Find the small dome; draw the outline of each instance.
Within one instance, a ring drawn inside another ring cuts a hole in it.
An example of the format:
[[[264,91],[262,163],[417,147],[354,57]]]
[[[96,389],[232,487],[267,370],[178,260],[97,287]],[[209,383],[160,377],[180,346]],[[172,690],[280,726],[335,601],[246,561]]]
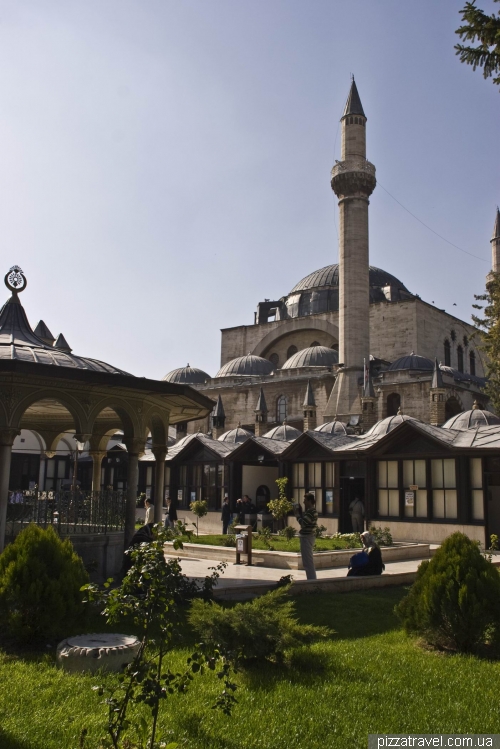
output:
[[[431,373],[434,369],[434,362],[430,359],[413,353],[399,358],[389,366],[388,371],[405,370],[430,371]]]
[[[347,429],[345,424],[337,420],[335,420],[316,427],[314,431],[316,431],[331,435],[347,435],[348,433]]]
[[[275,427],[265,434],[263,436],[270,439],[292,442],[303,433],[299,431],[299,430],[285,423]]]
[[[338,363],[338,352],[333,349],[323,346],[313,346],[301,350],[291,356],[283,365],[282,369],[287,369],[303,367],[327,367]]]
[[[248,376],[265,376],[271,374],[274,369],[272,362],[259,356],[248,354],[248,355],[236,358],[224,364],[215,376],[217,378],[221,377]]]
[[[200,369],[191,367],[188,363],[186,367],[175,369],[170,372],[163,377],[163,381],[179,384],[203,384],[210,379],[210,375]]]
[[[442,428],[464,431],[475,428],[479,426],[487,426],[500,425],[500,418],[491,412],[477,408],[476,408],[459,413],[459,414],[449,419],[446,423],[442,425]]]
[[[368,436],[375,437],[373,436],[381,437],[389,433],[393,429],[405,421],[415,421],[419,422],[420,420],[399,413],[396,415],[387,417],[384,419],[376,423],[364,436]]]
[[[251,432],[239,426],[234,429],[228,431],[221,435],[218,440],[223,442],[237,444],[245,442],[249,438],[253,436]]]
[[[175,445],[176,447],[183,446],[192,439],[196,436],[204,434],[201,432],[195,432],[197,433],[189,434],[180,439]]]

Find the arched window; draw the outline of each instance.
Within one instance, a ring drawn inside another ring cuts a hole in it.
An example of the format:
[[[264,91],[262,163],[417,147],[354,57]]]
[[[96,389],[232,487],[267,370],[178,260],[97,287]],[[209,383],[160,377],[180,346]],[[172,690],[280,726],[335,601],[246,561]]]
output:
[[[464,358],[463,349],[461,345],[460,344],[457,348],[458,370],[460,372],[464,372]]]
[[[450,343],[448,339],[447,338],[444,342],[444,362],[446,366],[451,366],[451,347]]]
[[[445,420],[447,420],[458,414],[462,412],[462,408],[459,402],[456,398],[452,396],[446,401],[445,406]]]
[[[287,398],[282,394],[277,401],[277,422],[282,423],[287,417]]]
[[[471,351],[469,355],[469,364],[470,374],[472,375],[476,375],[476,359],[474,351]]]
[[[396,416],[401,404],[401,399],[400,394],[396,393],[392,393],[387,396],[387,416]]]
[[[269,359],[273,365],[273,367],[276,369],[278,367],[279,361],[279,355],[276,353],[274,353],[270,355]]]
[[[288,348],[287,353],[287,359],[294,355],[298,350],[296,346],[292,345]]]
[[[358,124],[358,117],[355,117],[354,120],[355,124]]]
[[[310,345],[310,347],[318,346],[322,345],[317,341],[313,341]]]

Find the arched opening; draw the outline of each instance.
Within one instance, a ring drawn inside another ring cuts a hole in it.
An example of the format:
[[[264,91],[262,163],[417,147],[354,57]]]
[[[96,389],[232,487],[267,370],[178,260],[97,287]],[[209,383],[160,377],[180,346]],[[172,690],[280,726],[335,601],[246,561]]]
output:
[[[457,355],[458,371],[460,372],[464,372],[464,354],[463,349],[461,345],[460,344],[457,348]]]
[[[310,347],[318,346],[322,345],[317,341],[313,341],[310,345]]]
[[[292,345],[288,347],[287,352],[287,359],[288,359],[296,353],[297,353],[298,349],[295,345]]]
[[[282,395],[278,398],[277,403],[276,414],[278,423],[282,423],[287,417],[287,400],[286,396]]]
[[[450,343],[448,339],[445,339],[444,344],[444,363],[445,365],[450,367],[451,365],[451,347]]]
[[[470,374],[475,376],[476,374],[476,359],[474,351],[471,351],[469,355],[469,368]]]
[[[268,485],[261,485],[257,488],[256,495],[256,504],[257,512],[262,511],[267,511],[268,513],[267,506],[270,499],[270,491]]]
[[[458,399],[453,396],[446,401],[445,406],[445,419],[446,421],[456,415],[462,412],[462,407]]]
[[[274,368],[277,368],[279,364],[279,355],[276,353],[272,353],[269,357],[269,359],[273,365]]]
[[[387,416],[392,416],[397,415],[399,409],[401,404],[401,397],[399,393],[392,393],[387,396]]]

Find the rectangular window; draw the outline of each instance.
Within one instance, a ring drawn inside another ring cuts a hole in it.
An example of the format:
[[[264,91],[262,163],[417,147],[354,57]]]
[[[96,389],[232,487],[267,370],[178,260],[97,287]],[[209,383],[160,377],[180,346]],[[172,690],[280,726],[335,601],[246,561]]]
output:
[[[456,484],[455,459],[445,459],[443,460],[435,459],[431,461],[431,471],[433,495],[433,517],[447,519],[457,519],[457,497]]]
[[[294,463],[293,466],[293,503],[299,503],[303,497],[305,486],[305,463]]]
[[[404,511],[405,517],[427,517],[427,501],[426,478],[426,464],[425,460],[403,460],[403,482],[405,493],[405,498]],[[413,498],[406,495],[409,491],[413,491]],[[415,486],[419,489],[409,489]],[[413,504],[409,503],[413,500]]]
[[[338,514],[338,491],[335,490],[335,463],[325,463],[325,513],[328,515]]]
[[[388,516],[399,517],[399,499],[398,476],[398,461],[378,461],[378,512],[379,516]]]
[[[483,479],[482,462],[481,458],[470,458],[470,465],[471,499],[471,515],[473,520],[484,520],[484,506],[483,483]]]

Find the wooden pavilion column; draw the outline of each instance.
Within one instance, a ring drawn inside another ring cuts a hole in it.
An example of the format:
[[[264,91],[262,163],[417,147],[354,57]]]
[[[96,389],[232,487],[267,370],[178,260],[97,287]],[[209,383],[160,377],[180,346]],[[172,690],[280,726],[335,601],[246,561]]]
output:
[[[162,513],[164,497],[165,462],[165,460],[167,453],[167,445],[153,445],[152,450],[155,457],[155,477],[154,500],[154,523],[162,523]]]
[[[3,551],[5,545],[6,525],[6,521],[8,501],[8,493],[10,473],[12,446],[15,438],[20,432],[19,430],[8,428],[0,430],[0,552]]]
[[[89,454],[93,459],[92,482],[92,492],[100,491],[101,489],[102,461],[107,455],[106,451],[94,450],[89,450]]]
[[[127,548],[135,532],[135,524],[137,497],[139,470],[138,464],[139,456],[144,450],[145,440],[124,437],[123,441],[127,448],[128,454],[128,467],[127,482],[126,505],[125,530],[124,535],[125,548]]]

